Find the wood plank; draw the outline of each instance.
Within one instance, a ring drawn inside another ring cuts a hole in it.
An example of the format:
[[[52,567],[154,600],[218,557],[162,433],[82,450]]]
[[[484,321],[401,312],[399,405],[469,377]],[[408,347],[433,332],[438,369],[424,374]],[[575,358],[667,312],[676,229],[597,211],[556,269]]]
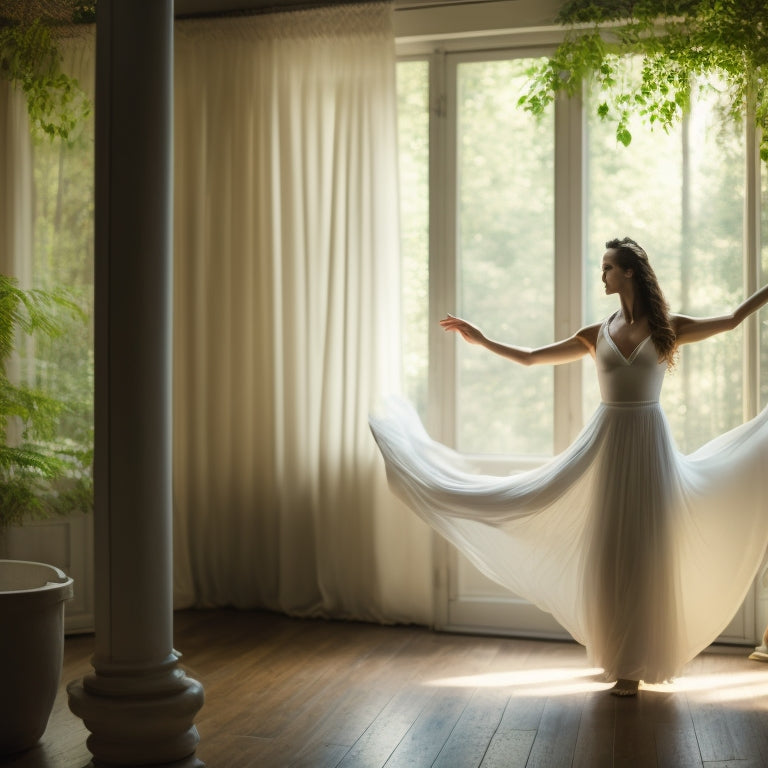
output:
[[[503,729],[494,734],[481,764],[481,768],[525,768],[537,731],[525,730]]]
[[[285,738],[300,739],[306,743],[297,756],[297,762],[310,760],[321,744],[346,745],[339,762],[392,701],[403,687],[403,677],[393,676],[391,670],[396,667],[405,672],[410,668],[412,680],[418,680],[420,671],[415,661],[407,659],[416,641],[412,635],[403,634],[400,642],[390,642],[340,676],[339,685],[333,689],[329,686],[327,695],[319,698],[300,715],[284,734]],[[418,705],[419,709],[409,721],[409,726],[431,694],[425,690],[426,695]],[[389,745],[384,760],[396,746],[396,742]],[[409,687],[408,696],[413,695]]]
[[[507,693],[511,694],[504,711],[501,722],[491,739],[481,764],[481,768],[522,768],[526,765],[539,727],[546,702],[545,698],[514,695],[514,691],[508,689]]]
[[[703,763],[690,711],[687,696],[674,692],[654,694],[659,698],[654,711],[654,737],[656,744],[657,768],[701,768]]]
[[[570,697],[552,697],[547,700],[527,764],[527,768],[551,768],[555,766],[571,766],[578,734],[582,707],[585,695],[581,694]]]
[[[612,768],[614,761],[614,736],[616,728],[616,716],[617,698],[601,690],[588,694],[585,698],[574,754],[573,768]]]
[[[701,654],[688,668],[689,674],[704,671],[708,676],[723,680],[722,687],[715,684],[706,690],[688,692],[687,697],[702,758],[705,765],[717,765],[737,761],[739,766],[746,765],[750,762],[763,765],[768,764],[768,711],[762,717],[752,718],[756,713],[753,707],[761,705],[753,700],[748,690],[739,690],[743,683],[735,681],[729,685],[729,671],[733,669],[733,657],[712,653]],[[748,659],[744,664],[744,670],[750,674],[759,673],[761,667],[753,664],[750,668]]]
[[[432,698],[439,693],[439,689],[428,684],[431,678],[439,676],[448,660],[453,658],[457,647],[463,648],[462,653],[467,653],[468,649],[464,641],[459,647],[453,642],[447,644],[437,643],[431,633],[411,633],[411,641],[403,646],[397,656],[386,665],[383,678],[367,686],[363,698],[383,696],[386,700],[385,705],[377,712],[373,713],[368,724],[358,723],[359,734],[340,766],[382,765],[387,761]]]
[[[475,691],[473,696],[444,745],[433,765],[433,768],[476,768],[484,759],[490,743],[502,720],[509,697],[506,691],[495,689],[488,690],[480,689]]]
[[[465,689],[447,690],[439,696],[432,697],[385,764],[386,768],[412,768],[416,766],[431,766],[439,754],[469,702],[472,691]]]
[[[618,768],[642,768],[656,765],[656,754],[653,716],[655,704],[654,694],[642,690],[637,697],[611,697],[615,702],[614,765]]]
[[[361,766],[383,766],[390,757],[429,702],[437,694],[436,690],[424,688],[413,690],[405,686],[400,692],[396,694],[350,749],[343,760],[339,764],[339,768],[351,768]]]

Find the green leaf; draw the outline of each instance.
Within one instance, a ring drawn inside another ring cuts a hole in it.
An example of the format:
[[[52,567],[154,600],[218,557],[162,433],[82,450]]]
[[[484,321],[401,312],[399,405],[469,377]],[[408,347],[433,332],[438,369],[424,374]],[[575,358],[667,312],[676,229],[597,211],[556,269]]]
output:
[[[632,137],[630,132],[625,126],[619,125],[617,128],[616,135],[617,139],[620,143],[626,147],[631,143]]]

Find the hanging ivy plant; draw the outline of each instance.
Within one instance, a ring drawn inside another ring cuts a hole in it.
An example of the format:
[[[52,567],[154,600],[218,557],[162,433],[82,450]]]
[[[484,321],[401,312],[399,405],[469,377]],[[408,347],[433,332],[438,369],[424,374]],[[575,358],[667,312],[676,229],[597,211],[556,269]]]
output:
[[[627,146],[631,141],[629,117],[639,114],[648,124],[668,129],[690,105],[692,84],[708,77],[717,81],[727,115],[736,121],[748,114],[762,130],[760,157],[768,162],[768,4],[763,0],[639,0],[635,2],[604,0],[571,0],[563,5],[556,21],[568,28],[564,40],[549,59],[532,70],[527,90],[518,103],[533,114],[540,114],[560,91],[575,96],[586,82],[597,96],[597,113],[602,119],[616,122],[616,140]]]
[[[29,21],[23,18],[0,18],[0,75],[21,89],[25,96],[33,135],[37,138],[47,136],[52,138],[56,137],[69,141],[78,125],[91,113],[91,103],[75,79],[61,71],[61,55],[56,44],[53,21],[38,15]],[[67,15],[65,20],[79,23],[92,21],[95,16],[95,3],[61,2],[62,9]],[[61,19],[54,19],[54,23],[61,23]]]

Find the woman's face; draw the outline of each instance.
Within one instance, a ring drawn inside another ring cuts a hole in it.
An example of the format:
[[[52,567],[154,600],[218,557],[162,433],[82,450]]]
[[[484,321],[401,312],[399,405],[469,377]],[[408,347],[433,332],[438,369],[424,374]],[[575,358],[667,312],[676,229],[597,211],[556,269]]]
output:
[[[632,280],[633,270],[630,269],[626,270],[621,268],[617,263],[615,258],[616,254],[614,249],[609,249],[605,253],[602,259],[602,281],[605,287],[606,294],[611,294],[619,292]]]

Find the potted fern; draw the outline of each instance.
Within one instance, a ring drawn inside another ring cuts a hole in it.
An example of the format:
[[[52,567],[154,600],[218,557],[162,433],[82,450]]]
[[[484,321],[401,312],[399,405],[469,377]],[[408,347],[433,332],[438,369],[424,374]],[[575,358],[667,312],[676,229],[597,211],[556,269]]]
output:
[[[18,346],[39,336],[55,337],[63,332],[62,313],[80,315],[80,309],[62,294],[20,288],[14,279],[0,275],[0,537],[9,526],[17,525],[30,518],[90,509],[92,505],[91,479],[92,443],[82,445],[58,435],[59,419],[68,411],[68,404],[35,387],[17,381],[10,374]],[[60,679],[64,630],[64,602],[73,596],[72,579],[54,566],[17,560],[0,560],[0,679],[4,681],[0,709],[0,756],[32,747],[45,730]]]

